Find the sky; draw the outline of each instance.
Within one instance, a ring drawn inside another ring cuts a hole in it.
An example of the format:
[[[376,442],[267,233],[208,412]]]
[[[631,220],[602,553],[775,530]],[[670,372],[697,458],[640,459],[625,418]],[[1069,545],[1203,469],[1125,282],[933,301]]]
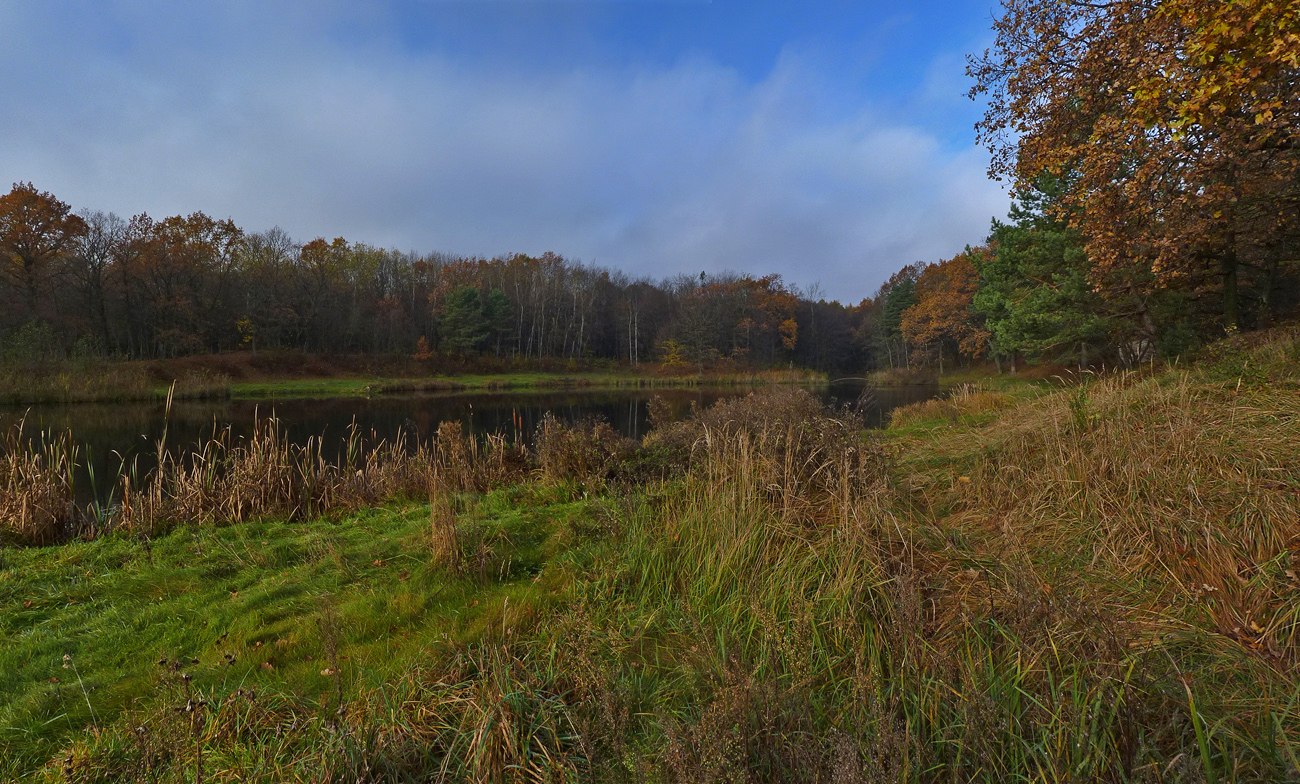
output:
[[[651,279],[703,272],[777,273],[805,291],[851,303],[871,294],[903,264],[947,258],[986,237],[991,219],[1007,213],[1005,188],[987,178],[988,154],[976,145],[972,128],[983,107],[967,98],[964,56],[989,46],[996,0],[771,3],[692,0],[506,0],[395,2],[80,2],[0,0],[0,183],[29,181],[78,208],[161,217],[200,210],[257,232],[277,225],[302,242],[322,235],[410,251],[489,256],[547,251]]]

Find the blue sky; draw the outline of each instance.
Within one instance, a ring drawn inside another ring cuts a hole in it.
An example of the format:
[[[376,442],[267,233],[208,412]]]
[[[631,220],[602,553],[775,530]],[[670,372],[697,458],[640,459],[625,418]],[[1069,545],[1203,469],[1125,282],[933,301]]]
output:
[[[779,272],[793,283],[845,301],[865,297],[902,264],[946,257],[984,238],[991,217],[1005,213],[1007,196],[984,176],[988,157],[975,146],[971,127],[981,108],[964,97],[963,57],[987,45],[995,2],[791,3],[586,1],[346,3],[35,3],[0,0],[0,181],[29,180],[78,207],[165,215],[202,210],[258,231],[277,224],[301,241],[321,234],[410,250],[489,255],[549,250],[650,278],[707,271]]]

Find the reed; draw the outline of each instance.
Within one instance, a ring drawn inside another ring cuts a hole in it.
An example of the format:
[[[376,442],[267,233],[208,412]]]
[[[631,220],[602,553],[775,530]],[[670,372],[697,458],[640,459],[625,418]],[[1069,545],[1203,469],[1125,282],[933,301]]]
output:
[[[355,427],[348,431],[339,461],[328,458],[323,441],[316,436],[296,445],[284,434],[280,420],[273,417],[260,420],[250,438],[235,439],[229,427],[219,430],[193,451],[179,458],[160,448],[158,466],[137,484],[129,473],[123,476],[118,513],[111,518],[111,527],[135,534],[154,535],[181,524],[224,525],[271,517],[294,520],[333,514],[393,499],[419,497],[425,491],[430,454],[424,447],[409,448],[402,433],[393,439],[363,438]]]
[[[616,466],[634,450],[636,443],[622,437],[604,420],[588,419],[571,424],[562,422],[548,412],[539,424],[534,441],[534,457],[540,476],[545,480],[557,482],[573,481],[591,486],[610,478]]]
[[[21,420],[4,435],[0,448],[0,535],[21,544],[44,545],[64,540],[80,531],[85,519],[75,502],[75,479],[80,451],[69,433],[42,431],[29,438],[25,432],[25,420]]]
[[[223,525],[271,517],[295,521],[357,509],[389,500],[417,498],[425,494],[433,455],[427,446],[410,447],[402,434],[390,440],[362,436],[354,426],[343,444],[341,460],[331,459],[320,437],[296,445],[287,437],[278,418],[259,419],[251,437],[237,440],[229,427],[218,430],[194,450],[178,458],[167,446],[165,433],[156,446],[156,467],[143,475],[130,466],[113,480],[112,503],[80,508],[75,501],[75,481],[80,459],[72,433],[43,433],[34,439],[24,437],[21,422],[6,435],[0,462],[0,529],[22,544],[52,544],[79,535],[92,536],[111,531],[153,536],[180,525]]]

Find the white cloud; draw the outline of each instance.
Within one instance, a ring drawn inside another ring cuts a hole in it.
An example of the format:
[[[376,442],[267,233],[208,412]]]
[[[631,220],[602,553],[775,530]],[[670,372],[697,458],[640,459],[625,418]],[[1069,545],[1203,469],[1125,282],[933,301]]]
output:
[[[824,94],[816,66],[788,52],[766,78],[753,84],[718,64],[696,59],[668,66],[523,74],[407,50],[386,37],[383,21],[361,15],[305,14],[267,19],[251,6],[210,12],[204,19],[127,10],[54,35],[57,20],[11,8],[0,66],[9,76],[0,88],[0,178],[30,180],[78,206],[161,215],[200,209],[256,230],[278,224],[300,239],[337,235],[381,245],[480,254],[549,250],[654,277],[703,270],[777,271],[801,286],[820,281],[827,295],[855,301],[904,263],[945,257],[984,238],[990,216],[1005,212],[1006,196],[984,177],[985,157],[974,149],[952,150],[935,132],[865,106],[838,112]],[[367,32],[345,44],[338,31],[349,24]],[[935,77],[917,91],[934,90]]]

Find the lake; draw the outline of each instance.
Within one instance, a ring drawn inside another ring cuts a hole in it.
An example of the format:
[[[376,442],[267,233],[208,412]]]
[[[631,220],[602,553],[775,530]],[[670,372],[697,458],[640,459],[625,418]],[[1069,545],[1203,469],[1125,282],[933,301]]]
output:
[[[156,444],[165,429],[170,452],[182,454],[218,430],[229,426],[237,437],[249,434],[257,420],[273,415],[279,418],[283,432],[297,444],[312,436],[324,436],[326,446],[342,444],[353,422],[366,439],[391,438],[403,431],[411,444],[429,439],[441,421],[458,420],[471,433],[504,432],[529,440],[546,412],[568,422],[593,415],[605,419],[623,435],[640,439],[648,430],[648,403],[656,395],[669,402],[676,416],[687,416],[691,405],[706,406],[718,400],[748,394],[750,388],[733,386],[678,389],[639,389],[460,392],[344,398],[243,401],[176,401],[166,422],[163,402],[31,406],[27,408],[0,407],[0,433],[25,418],[24,432],[32,437],[42,431],[72,430],[84,460],[105,489],[124,464],[142,472],[153,467]],[[882,427],[892,408],[937,396],[936,387],[875,388],[856,381],[808,388],[830,406],[850,408],[866,427]],[[83,472],[77,494],[88,500],[95,495],[88,470]]]

